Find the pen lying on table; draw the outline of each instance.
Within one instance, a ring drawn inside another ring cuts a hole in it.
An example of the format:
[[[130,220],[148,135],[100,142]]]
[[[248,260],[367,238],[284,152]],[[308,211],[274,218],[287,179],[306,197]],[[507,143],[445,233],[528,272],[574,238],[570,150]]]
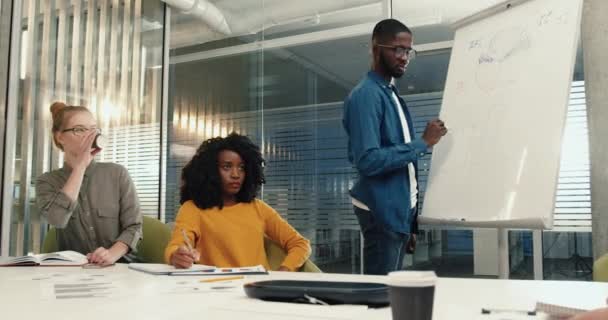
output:
[[[229,277],[225,277],[217,278],[205,279],[199,281],[205,283],[216,282],[233,280],[244,279],[244,276],[233,276]]]

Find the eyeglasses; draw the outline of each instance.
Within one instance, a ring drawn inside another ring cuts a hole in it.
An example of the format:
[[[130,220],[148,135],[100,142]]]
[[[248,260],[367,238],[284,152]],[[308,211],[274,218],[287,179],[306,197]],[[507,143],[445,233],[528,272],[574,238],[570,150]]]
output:
[[[412,48],[408,48],[399,46],[391,46],[387,45],[377,44],[377,46],[385,48],[392,49],[394,52],[395,56],[399,58],[406,57],[408,61],[411,61],[415,59],[417,54],[416,50]]]
[[[94,127],[88,128],[81,126],[77,126],[77,127],[66,129],[65,129],[61,131],[63,133],[72,131],[71,132],[76,136],[83,136],[87,134],[90,130],[97,130],[95,131],[99,134],[101,134],[101,129]]]

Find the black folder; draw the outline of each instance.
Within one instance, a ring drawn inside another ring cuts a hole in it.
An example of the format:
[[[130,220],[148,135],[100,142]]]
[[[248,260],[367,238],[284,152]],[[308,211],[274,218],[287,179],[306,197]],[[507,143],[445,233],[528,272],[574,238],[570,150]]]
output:
[[[245,291],[248,297],[271,301],[311,303],[335,305],[336,304],[356,304],[367,305],[371,307],[381,307],[389,305],[388,288],[385,284],[360,282],[341,282],[319,281],[284,280],[270,280],[244,284]]]

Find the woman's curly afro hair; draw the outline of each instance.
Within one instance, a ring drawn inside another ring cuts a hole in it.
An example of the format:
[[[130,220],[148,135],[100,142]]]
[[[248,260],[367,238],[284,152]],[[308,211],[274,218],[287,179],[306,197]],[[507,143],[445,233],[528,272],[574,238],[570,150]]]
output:
[[[265,181],[263,170],[264,162],[259,148],[247,137],[233,132],[224,138],[219,137],[208,139],[201,144],[193,157],[182,171],[182,183],[180,193],[180,204],[192,199],[198,208],[207,209],[214,207],[223,208],[222,187],[218,164],[218,156],[221,151],[228,150],[238,153],[245,163],[245,178],[241,189],[236,196],[237,202],[251,202],[256,196],[261,186]]]

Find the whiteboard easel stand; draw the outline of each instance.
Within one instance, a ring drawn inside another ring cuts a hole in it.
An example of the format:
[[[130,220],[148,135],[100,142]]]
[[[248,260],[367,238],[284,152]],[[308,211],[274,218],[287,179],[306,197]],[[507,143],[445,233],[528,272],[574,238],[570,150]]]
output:
[[[495,14],[514,7],[530,0],[509,0],[497,4],[488,8],[477,13],[462,19],[454,22],[451,26],[454,30],[482,19]]]
[[[499,279],[509,279],[510,273],[509,248],[509,230],[505,228],[498,228],[498,267],[499,271],[498,273]],[[543,270],[542,231],[543,229],[532,230],[533,238],[533,270],[534,280],[543,280],[544,275]]]
[[[543,252],[542,248],[543,246],[542,239],[543,229],[537,229],[532,231],[533,235],[533,253],[534,275],[534,280],[543,280],[544,276],[543,269]]]
[[[509,255],[509,244],[508,229],[504,228],[498,228],[498,275],[500,279],[508,279],[510,274]],[[457,29],[489,16],[490,16],[502,11],[507,10],[530,0],[509,0],[497,4],[487,9],[453,23],[451,28]],[[534,275],[534,280],[543,280],[543,271],[542,236],[542,230],[532,230],[533,234],[533,253]]]
[[[504,228],[498,228],[498,272],[499,279],[509,279],[510,272],[509,257],[509,244],[508,229]]]
[[[509,255],[509,244],[508,229],[504,228],[498,228],[498,275],[499,279],[509,279],[510,272]],[[502,11],[507,10],[517,5],[519,5],[529,0],[510,0],[498,4],[471,16],[455,22],[452,26],[454,30],[474,22]],[[537,237],[535,232],[533,243],[534,243],[534,278],[538,279],[539,275],[542,279],[542,252],[540,255],[541,262],[540,269],[540,274],[537,269],[537,256],[539,256],[536,246],[537,242]],[[540,245],[542,249],[542,243]]]

